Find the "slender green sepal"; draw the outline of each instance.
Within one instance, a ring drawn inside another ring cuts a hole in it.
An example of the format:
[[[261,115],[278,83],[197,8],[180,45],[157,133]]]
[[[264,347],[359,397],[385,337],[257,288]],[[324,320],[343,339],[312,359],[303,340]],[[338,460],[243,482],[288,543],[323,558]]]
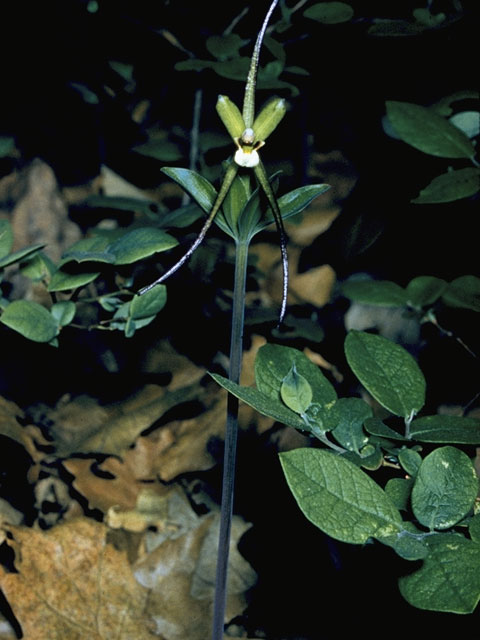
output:
[[[197,237],[192,245],[179,261],[178,261],[164,274],[154,282],[140,290],[137,294],[142,295],[157,285],[163,282],[179,269],[191,256],[201,243],[204,238],[223,202],[238,171],[238,167],[233,161],[228,166],[219,192],[209,215]]]
[[[285,316],[287,300],[289,273],[288,267],[287,238],[279,206],[275,195],[270,185],[263,163],[260,161],[258,165],[253,168],[257,179],[263,190],[267,198],[274,217],[279,235],[283,273],[283,279],[282,302],[279,320],[279,324],[281,324]]]
[[[284,99],[276,97],[268,102],[262,109],[256,118],[253,124],[253,132],[254,130],[256,140],[264,142],[267,138],[276,128],[283,118],[286,112],[286,103]]]
[[[226,128],[228,132],[233,139],[240,138],[246,128],[243,118],[238,108],[227,96],[219,95],[217,100],[216,109],[219,116]]]
[[[274,0],[271,4],[260,31],[258,34],[251,60],[251,63],[247,79],[244,97],[243,110],[243,118],[246,128],[252,128],[254,120],[255,110],[255,91],[260,51],[263,40],[269,20],[277,4],[278,0]]]

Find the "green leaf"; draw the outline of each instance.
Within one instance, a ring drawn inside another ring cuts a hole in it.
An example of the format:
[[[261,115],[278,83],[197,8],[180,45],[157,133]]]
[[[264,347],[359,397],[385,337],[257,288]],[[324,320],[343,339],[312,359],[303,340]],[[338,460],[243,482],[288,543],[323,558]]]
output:
[[[285,378],[294,365],[297,372],[307,380],[312,390],[312,402],[324,408],[328,413],[336,402],[337,396],[335,390],[317,366],[312,362],[301,352],[293,348],[271,344],[261,346],[257,354],[254,367],[256,386],[261,393],[275,401],[280,402],[280,391]]]
[[[206,41],[206,47],[211,55],[221,61],[228,60],[229,58],[233,58],[239,54],[239,50],[247,41],[236,34],[232,33],[226,35],[209,37]]]
[[[108,238],[101,236],[90,237],[84,238],[75,243],[65,251],[59,264],[61,266],[73,261],[78,263],[87,262],[97,262],[113,264],[116,256],[108,249]]]
[[[9,254],[13,245],[13,232],[9,221],[4,219],[0,219],[0,259]]]
[[[447,443],[465,444],[480,445],[480,420],[473,418],[459,416],[437,415],[426,416],[416,419],[411,423],[410,430],[411,438],[420,442]]]
[[[247,78],[250,66],[250,57],[236,57],[235,59],[226,61],[217,62],[213,63],[212,67],[218,75],[224,78],[245,82]]]
[[[55,272],[56,266],[48,256],[42,252],[38,252],[21,264],[20,270],[23,275],[29,278],[34,282],[45,281],[49,279],[51,275]]]
[[[360,453],[360,449],[367,444],[368,438],[363,429],[363,425],[365,421],[372,416],[372,408],[359,398],[342,398],[337,401],[334,409],[337,422],[337,426],[333,429],[332,434],[341,445],[350,451]]]
[[[284,195],[278,199],[278,203],[283,219],[287,219],[299,213],[309,206],[312,201],[320,195],[327,191],[331,185],[323,184],[316,184],[314,185],[309,185],[295,189]],[[267,213],[257,225],[254,233],[254,235],[269,225],[274,221],[273,215],[269,209]]]
[[[191,170],[182,168],[164,167],[161,171],[179,184],[198,204],[207,214],[211,209],[215,201],[217,194],[216,190],[211,183],[196,172]]]
[[[40,252],[45,246],[44,244],[36,244],[29,247],[24,248],[14,252],[0,259],[0,268],[5,267],[20,261],[28,257],[32,257],[36,254]]]
[[[468,309],[475,311],[480,311],[480,279],[472,275],[465,275],[454,280],[449,284],[442,297],[444,303],[453,307]]]
[[[306,378],[298,373],[294,363],[287,374],[283,379],[280,390],[280,396],[287,407],[296,413],[303,414],[308,408],[312,401],[312,389]]]
[[[386,425],[378,418],[373,417],[365,420],[364,426],[367,432],[372,435],[377,436],[383,438],[397,440],[406,440],[405,436],[395,431]]]
[[[413,478],[417,476],[419,470],[422,463],[422,459],[419,453],[415,450],[406,448],[402,448],[398,455],[398,460],[405,472]]]
[[[370,394],[384,407],[394,414],[405,418],[409,418],[421,409],[425,401],[425,379],[415,360],[404,348],[380,336],[358,331],[350,331],[345,341],[345,351],[348,363],[355,374]]]
[[[400,557],[411,561],[424,559],[429,554],[429,549],[424,539],[419,539],[406,533],[398,537],[393,545],[395,551]]]
[[[57,324],[58,327],[62,327],[67,325],[71,323],[75,315],[76,311],[76,304],[72,301],[60,301],[53,305],[50,311],[52,316]]]
[[[153,317],[165,306],[167,297],[166,289],[165,285],[158,285],[144,294],[134,296],[130,303],[129,310],[129,316],[136,321],[142,319]]]
[[[407,510],[408,508],[410,496],[413,484],[413,480],[404,478],[390,478],[385,486],[385,491],[392,501],[395,506],[400,510]]]
[[[470,521],[469,526],[469,533],[473,541],[480,543],[480,513],[473,517]]]
[[[451,202],[457,200],[473,196],[480,191],[480,169],[471,167],[450,171],[436,177],[421,191],[419,196],[411,200],[412,203],[419,204],[425,204]]]
[[[407,302],[406,292],[403,288],[391,281],[383,281],[363,280],[361,281],[351,281],[343,283],[341,287],[343,294],[348,298],[354,301],[364,304],[375,305],[387,307],[399,307],[406,306]]]
[[[444,280],[431,276],[419,276],[410,281],[406,288],[406,296],[409,305],[415,308],[419,308],[434,304],[441,296],[448,285]]]
[[[179,145],[167,140],[156,140],[154,139],[140,145],[133,147],[133,151],[141,155],[165,162],[174,162],[181,159],[185,156],[179,146]]]
[[[386,101],[388,117],[398,136],[405,142],[425,153],[439,157],[456,158],[472,158],[475,154],[475,149],[467,136],[455,126],[431,109],[415,104],[393,101]]]
[[[335,24],[350,21],[354,14],[354,10],[350,5],[342,2],[321,2],[312,6],[305,10],[304,15],[306,17],[325,24]]]
[[[260,413],[286,425],[302,430],[309,430],[308,425],[294,412],[279,401],[271,398],[262,393],[257,389],[250,387],[243,387],[217,374],[210,374],[215,381],[233,395],[255,409]]]
[[[48,291],[53,292],[70,290],[85,286],[96,279],[100,274],[100,272],[85,272],[71,271],[64,269],[59,269],[53,274],[48,287]]]
[[[341,541],[353,544],[362,544],[372,537],[384,541],[398,534],[403,528],[401,515],[390,499],[377,484],[354,464],[343,458],[324,450],[316,449],[298,449],[280,454],[280,461],[289,486],[301,510],[308,519],[328,535]]]
[[[149,216],[159,211],[159,204],[153,200],[124,196],[110,196],[98,194],[87,197],[83,203],[87,206],[93,208],[104,208],[121,211],[128,211],[137,212]]]
[[[453,534],[444,534],[429,537],[425,539],[429,551],[420,570],[399,580],[399,587],[403,596],[412,606],[423,609],[464,614],[473,613],[480,598],[480,544],[466,539],[459,535]]]
[[[178,244],[177,240],[170,235],[161,230],[154,227],[144,227],[142,228],[137,228],[127,233],[113,243],[108,247],[108,251],[114,255],[115,259],[114,264],[119,265],[130,264],[150,256],[156,253],[170,249]]]
[[[16,331],[26,338],[35,342],[49,342],[58,334],[57,324],[52,316],[46,308],[32,301],[18,300],[9,304],[1,316],[0,321],[10,328]]]
[[[205,69],[213,69],[217,63],[214,61],[209,60],[187,59],[187,60],[179,62],[174,65],[175,70],[180,71],[201,71]]]
[[[418,471],[412,491],[412,505],[413,513],[420,523],[431,530],[436,529],[444,529],[452,527],[468,514],[472,507],[478,492],[479,481],[469,457],[458,448],[447,446],[436,449],[425,458]]]

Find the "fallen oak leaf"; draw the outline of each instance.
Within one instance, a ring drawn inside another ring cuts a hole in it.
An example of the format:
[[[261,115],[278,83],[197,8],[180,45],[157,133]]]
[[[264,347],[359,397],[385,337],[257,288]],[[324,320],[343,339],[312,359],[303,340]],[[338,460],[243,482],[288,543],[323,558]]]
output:
[[[51,640],[55,638],[75,640],[165,640],[152,632],[151,620],[145,614],[149,592],[135,580],[125,553],[116,550],[107,540],[108,527],[89,519],[83,518],[61,524],[45,532],[19,527],[10,527],[9,532],[12,537],[7,543],[15,550],[15,567],[19,573],[9,573],[0,567],[0,586],[22,629],[24,638],[31,640]]]

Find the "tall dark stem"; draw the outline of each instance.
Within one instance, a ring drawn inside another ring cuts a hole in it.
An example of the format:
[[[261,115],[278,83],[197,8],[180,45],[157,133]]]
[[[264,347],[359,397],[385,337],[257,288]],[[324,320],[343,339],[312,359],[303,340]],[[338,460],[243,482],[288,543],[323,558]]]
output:
[[[216,575],[215,595],[212,634],[212,640],[223,640],[227,585],[228,564],[235,478],[236,449],[238,428],[238,399],[229,393],[228,399],[224,457],[221,512]],[[240,378],[243,346],[243,336],[246,276],[248,253],[248,242],[238,242],[236,248],[235,271],[230,349],[229,379],[234,382],[239,383]]]

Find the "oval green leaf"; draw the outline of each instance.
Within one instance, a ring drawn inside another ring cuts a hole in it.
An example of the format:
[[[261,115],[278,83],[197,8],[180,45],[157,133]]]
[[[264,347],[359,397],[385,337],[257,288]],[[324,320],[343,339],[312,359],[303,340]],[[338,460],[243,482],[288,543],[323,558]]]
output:
[[[394,101],[387,101],[386,106],[389,120],[399,137],[405,142],[425,153],[439,157],[456,158],[472,158],[475,154],[475,149],[469,139],[463,132],[433,110],[423,106],[409,103]]]
[[[280,454],[280,461],[289,486],[301,510],[308,519],[328,535],[338,540],[353,544],[362,544],[372,537],[385,541],[392,536],[396,536],[403,528],[401,515],[390,499],[380,487],[353,463],[327,451],[318,449],[298,449]]]
[[[163,167],[162,172],[179,184],[198,204],[205,212],[209,212],[213,205],[218,194],[212,184],[198,173],[189,169],[168,167]]]
[[[361,280],[363,281],[351,281],[343,283],[341,288],[344,295],[351,300],[364,304],[389,307],[401,307],[406,305],[407,301],[407,297],[404,289],[395,283],[390,281]]]
[[[50,311],[52,316],[59,327],[65,326],[72,322],[76,312],[76,304],[72,301],[60,301],[53,305]]]
[[[420,523],[431,530],[436,529],[446,529],[452,527],[464,517],[472,508],[478,492],[479,481],[469,457],[462,451],[454,447],[447,446],[436,449],[424,459],[418,471],[412,491],[412,505],[413,513]]]
[[[449,284],[442,297],[444,303],[453,307],[468,309],[478,312],[480,311],[480,278],[472,275],[465,275],[454,280]]]
[[[13,232],[9,221],[4,219],[0,219],[0,259],[9,254],[13,245]]]
[[[425,403],[425,379],[414,358],[402,347],[380,336],[358,331],[350,331],[345,341],[345,351],[348,363],[352,370],[369,393],[384,407],[394,414],[406,419],[420,410]]]
[[[480,169],[471,167],[467,167],[442,174],[434,178],[425,188],[421,190],[419,196],[411,200],[412,203],[419,204],[446,203],[473,196],[480,191]]]
[[[129,308],[129,316],[136,321],[154,316],[165,306],[167,297],[166,285],[161,284],[154,287],[142,295],[137,295],[131,300]]]
[[[333,430],[332,434],[339,443],[348,450],[360,453],[360,449],[366,445],[368,441],[368,437],[363,430],[364,423],[367,419],[372,417],[372,408],[359,398],[340,398],[337,402],[334,409],[337,425]]]
[[[1,316],[0,321],[10,328],[16,331],[26,338],[35,342],[49,342],[58,334],[57,324],[52,316],[46,308],[32,301],[18,300],[9,304]]]
[[[312,401],[312,389],[306,378],[298,373],[294,363],[289,372],[283,379],[280,390],[280,396],[287,407],[296,413],[303,414],[308,408]]]
[[[354,16],[354,10],[350,5],[342,2],[321,2],[312,6],[305,10],[304,16],[324,24],[336,24],[349,21]]]
[[[408,576],[399,579],[399,588],[404,598],[413,606],[421,609],[462,614],[468,614],[473,613],[480,599],[480,544],[469,540],[460,535],[450,534],[444,534],[427,537],[424,540],[430,550],[425,558],[421,569]]]
[[[130,264],[150,256],[156,253],[170,249],[178,244],[177,240],[170,235],[159,229],[152,227],[143,227],[132,230],[114,242],[108,247],[108,251],[115,256],[114,264],[119,265]]]
[[[316,198],[330,188],[330,185],[324,184],[316,184],[314,185],[309,185],[295,189],[284,195],[278,199],[278,203],[283,219],[287,219],[301,212]],[[265,215],[255,228],[254,235],[275,221],[269,208]]]
[[[448,286],[446,281],[432,276],[419,276],[410,281],[406,288],[406,295],[408,303],[410,306],[417,308],[434,304],[441,296]]]
[[[411,423],[410,430],[411,438],[420,442],[445,443],[465,444],[480,445],[480,420],[473,418],[459,416],[437,415],[424,416],[415,420]]]

